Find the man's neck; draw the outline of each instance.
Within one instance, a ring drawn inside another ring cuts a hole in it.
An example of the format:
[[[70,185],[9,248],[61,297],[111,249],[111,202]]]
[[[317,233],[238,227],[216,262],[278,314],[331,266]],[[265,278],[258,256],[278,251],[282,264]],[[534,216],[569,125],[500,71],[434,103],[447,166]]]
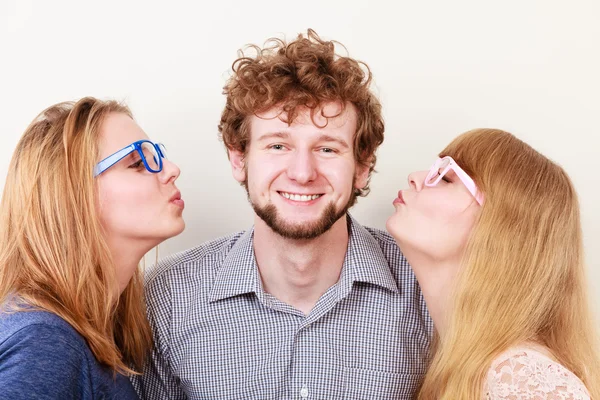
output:
[[[257,264],[265,291],[269,293],[281,301],[294,307],[307,315],[313,308],[321,296],[339,280],[348,245],[347,217],[343,216],[329,230],[317,238],[309,240],[298,240],[286,239],[272,231],[260,218],[256,217],[254,232],[254,250]]]

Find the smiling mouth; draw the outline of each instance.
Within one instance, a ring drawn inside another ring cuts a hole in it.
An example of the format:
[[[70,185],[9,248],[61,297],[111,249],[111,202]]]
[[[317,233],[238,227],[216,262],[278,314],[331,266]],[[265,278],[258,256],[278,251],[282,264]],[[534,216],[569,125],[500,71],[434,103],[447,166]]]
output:
[[[311,201],[317,199],[323,195],[324,194],[299,194],[284,192],[278,192],[279,194],[285,198],[293,201],[306,202]]]

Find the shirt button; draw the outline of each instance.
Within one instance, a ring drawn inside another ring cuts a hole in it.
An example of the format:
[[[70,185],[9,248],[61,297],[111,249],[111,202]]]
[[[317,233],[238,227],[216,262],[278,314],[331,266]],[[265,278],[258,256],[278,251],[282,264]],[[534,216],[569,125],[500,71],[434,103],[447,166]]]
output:
[[[300,396],[303,398],[307,398],[309,394],[309,391],[307,386],[305,385],[303,385],[300,391]]]

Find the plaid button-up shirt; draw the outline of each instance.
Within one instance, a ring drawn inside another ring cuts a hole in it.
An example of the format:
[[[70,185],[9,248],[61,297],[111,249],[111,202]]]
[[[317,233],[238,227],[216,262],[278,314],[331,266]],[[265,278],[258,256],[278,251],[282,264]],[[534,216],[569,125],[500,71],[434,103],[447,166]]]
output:
[[[382,231],[363,227],[348,215],[349,243],[339,281],[325,292],[308,315],[278,300],[263,289],[253,250],[253,230],[222,238],[169,257],[158,264],[147,276],[146,289],[149,319],[154,332],[155,348],[141,378],[134,378],[134,385],[142,398],[155,399],[412,399],[426,368],[426,356],[433,328],[419,286],[405,258],[390,235]]]

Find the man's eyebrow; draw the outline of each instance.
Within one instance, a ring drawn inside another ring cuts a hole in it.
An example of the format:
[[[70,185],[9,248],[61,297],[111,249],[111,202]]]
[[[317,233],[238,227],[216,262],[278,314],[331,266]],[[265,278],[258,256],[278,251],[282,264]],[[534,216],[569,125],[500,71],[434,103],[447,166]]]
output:
[[[323,134],[319,137],[319,141],[323,142],[333,142],[337,143],[346,149],[349,149],[350,147],[346,141],[340,138],[333,136],[325,134]]]
[[[289,138],[289,134],[285,132],[278,131],[276,132],[268,132],[260,136],[257,140],[257,141],[261,141],[269,139],[274,138],[286,139]]]
[[[333,142],[338,144],[344,148],[349,150],[350,145],[344,140],[335,136],[330,135],[326,134],[321,134],[317,139],[318,142]],[[287,139],[290,137],[289,133],[280,131],[274,132],[268,132],[260,136],[256,141],[264,141],[270,139],[276,138],[283,139]]]

